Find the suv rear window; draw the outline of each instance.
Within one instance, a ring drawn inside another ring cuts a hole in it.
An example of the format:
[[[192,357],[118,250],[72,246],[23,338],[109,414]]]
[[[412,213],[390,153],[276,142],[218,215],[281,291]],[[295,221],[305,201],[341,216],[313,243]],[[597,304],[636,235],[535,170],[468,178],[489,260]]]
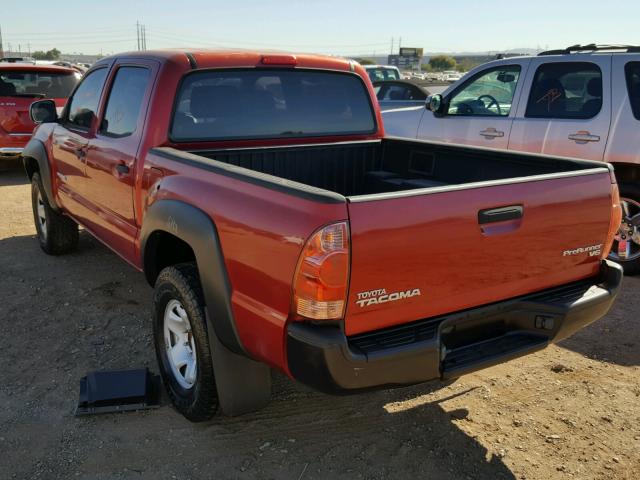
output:
[[[80,74],[72,72],[49,72],[45,71],[11,70],[3,70],[0,71],[0,96],[23,96],[27,97],[31,96],[35,97],[40,96],[44,98],[67,98],[80,79]]]
[[[631,62],[626,64],[625,68],[627,85],[632,110],[635,118],[640,120],[640,62]]]
[[[222,70],[194,72],[185,77],[178,92],[170,136],[173,141],[198,141],[251,138],[276,138],[374,133],[376,129],[374,115],[369,96],[364,83],[358,76],[352,74],[301,70],[246,70]]]
[[[602,106],[602,74],[600,68],[595,64],[587,62],[569,62],[565,63],[549,63],[541,65],[536,72],[533,82],[526,112],[526,117],[538,118],[587,119],[595,117],[600,111]]]

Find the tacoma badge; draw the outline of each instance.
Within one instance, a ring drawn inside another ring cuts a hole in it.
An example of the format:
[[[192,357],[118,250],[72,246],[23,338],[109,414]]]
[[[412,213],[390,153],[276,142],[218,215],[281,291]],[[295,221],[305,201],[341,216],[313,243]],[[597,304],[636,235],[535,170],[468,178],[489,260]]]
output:
[[[372,290],[358,293],[356,303],[361,307],[396,301],[422,295],[420,289],[409,289],[408,290],[395,292],[388,294],[385,289]]]

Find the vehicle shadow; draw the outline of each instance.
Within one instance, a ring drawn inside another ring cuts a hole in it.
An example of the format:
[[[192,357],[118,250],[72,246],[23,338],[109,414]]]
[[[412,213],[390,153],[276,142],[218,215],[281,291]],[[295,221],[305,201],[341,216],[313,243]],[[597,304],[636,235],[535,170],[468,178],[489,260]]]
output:
[[[285,478],[289,479],[358,478],[515,479],[507,464],[462,428],[468,413],[459,403],[447,402],[447,396],[474,395],[458,384],[430,395],[440,384],[428,384],[337,398],[318,393],[279,374],[274,375],[272,403],[262,411],[233,418],[220,416],[201,424],[191,424],[170,407],[165,395],[160,409],[144,412],[75,418],[71,415],[78,397],[78,380],[90,370],[147,367],[157,373],[150,323],[152,292],[142,276],[85,233],[81,235],[79,252],[55,258],[42,254],[33,235],[0,238],[0,287],[5,297],[5,313],[19,317],[21,322],[8,322],[6,333],[11,340],[1,355],[6,365],[0,398],[6,410],[0,416],[7,445],[11,445],[5,461],[17,478],[32,478],[40,471],[48,471],[61,478],[172,478]],[[23,354],[27,346],[34,356]],[[68,463],[57,460],[62,457],[71,459]],[[25,384],[24,371],[30,371]]]
[[[14,160],[0,160],[0,188],[3,186],[29,184],[29,180],[23,169],[22,162],[19,160],[12,159]]]
[[[604,317],[558,345],[594,359],[624,366],[640,366],[640,329],[639,320],[636,312],[640,311],[640,298],[637,294],[640,288],[640,277],[625,276],[621,291],[609,313]]]

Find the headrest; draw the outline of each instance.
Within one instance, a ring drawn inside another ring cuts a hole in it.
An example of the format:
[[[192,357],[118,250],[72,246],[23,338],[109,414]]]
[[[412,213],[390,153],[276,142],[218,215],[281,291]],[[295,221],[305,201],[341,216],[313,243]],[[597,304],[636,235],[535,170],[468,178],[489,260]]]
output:
[[[595,97],[601,97],[603,92],[602,81],[601,77],[597,77],[589,80],[587,84],[587,92],[590,96]]]
[[[204,86],[194,87],[191,92],[190,107],[191,114],[197,118],[219,118],[228,117],[234,114],[241,107],[238,102],[238,91],[236,87],[226,85],[220,86]]]

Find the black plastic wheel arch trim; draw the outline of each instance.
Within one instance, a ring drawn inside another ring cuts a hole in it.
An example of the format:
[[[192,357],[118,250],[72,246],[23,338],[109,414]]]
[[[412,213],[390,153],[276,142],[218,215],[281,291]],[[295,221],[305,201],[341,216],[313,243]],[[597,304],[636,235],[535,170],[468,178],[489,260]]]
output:
[[[59,207],[56,202],[53,194],[51,172],[48,156],[43,142],[37,139],[31,139],[27,144],[22,152],[23,166],[27,175],[31,178],[31,175],[27,166],[27,159],[31,158],[37,162],[38,166],[38,170],[47,199],[49,204],[54,211],[59,212]]]
[[[222,344],[235,353],[248,356],[242,344],[236,329],[231,303],[232,288],[228,277],[218,233],[213,221],[204,211],[181,201],[167,199],[155,202],[145,213],[141,233],[141,251],[143,268],[148,281],[152,286],[158,273],[153,266],[154,250],[156,246],[154,241],[148,242],[154,232],[165,232],[174,236],[188,244],[194,252],[205,299],[208,316],[207,321],[208,335],[216,335]],[[213,343],[210,336],[209,341]]]

